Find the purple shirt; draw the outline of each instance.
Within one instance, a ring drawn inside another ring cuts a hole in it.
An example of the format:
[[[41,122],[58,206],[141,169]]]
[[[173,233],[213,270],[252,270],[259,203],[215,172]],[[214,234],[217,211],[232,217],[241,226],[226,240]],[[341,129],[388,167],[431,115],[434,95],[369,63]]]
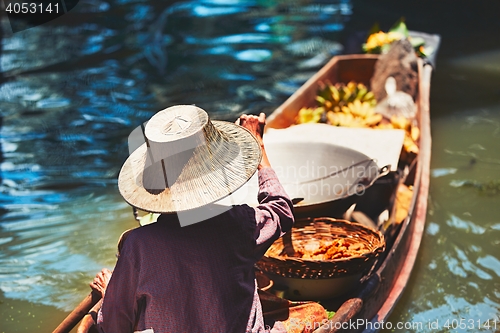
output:
[[[259,205],[254,208],[245,205],[237,206],[217,216],[196,224],[180,227],[176,215],[161,215],[157,222],[134,230],[127,237],[107,289],[98,319],[98,326],[102,333],[123,333],[153,329],[147,332],[198,333],[226,333],[261,332],[265,331],[261,307],[256,288],[254,265],[273,242],[291,228],[293,223],[292,204],[271,168],[264,168],[259,171]]]

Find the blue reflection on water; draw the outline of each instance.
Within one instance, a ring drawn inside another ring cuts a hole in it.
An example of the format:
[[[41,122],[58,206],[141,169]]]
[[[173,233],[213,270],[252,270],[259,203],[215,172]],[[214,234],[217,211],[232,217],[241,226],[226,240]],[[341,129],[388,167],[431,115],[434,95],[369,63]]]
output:
[[[235,7],[219,7],[197,6],[193,6],[192,11],[193,15],[201,17],[226,15],[244,12],[247,10],[245,8]]]
[[[286,37],[277,37],[270,34],[258,33],[249,33],[247,34],[242,34],[219,37],[209,39],[207,38],[197,38],[193,36],[186,37],[185,40],[186,44],[204,45],[237,44],[254,43],[271,43],[275,42],[282,43],[287,43],[290,39]]]
[[[474,234],[483,234],[486,230],[485,228],[481,226],[474,223],[475,222],[465,220],[458,217],[454,215],[453,214],[447,222],[446,221],[447,225],[448,225],[457,229],[460,229],[464,231],[473,233]]]
[[[272,52],[268,50],[262,49],[253,49],[249,50],[246,50],[238,52],[235,56],[238,60],[250,62],[261,62],[269,60],[272,56]]]
[[[4,126],[0,130],[4,161],[1,165],[0,206],[4,209],[0,214],[0,288],[6,297],[24,299],[70,309],[87,290],[87,283],[101,266],[113,267],[117,236],[125,229],[135,226],[130,209],[119,196],[116,179],[122,164],[128,155],[127,138],[134,127],[148,119],[157,111],[174,104],[196,104],[207,110],[212,118],[232,121],[242,113],[271,112],[332,55],[341,52],[341,47],[331,33],[340,30],[350,14],[350,2],[324,4],[320,1],[302,4],[285,1],[242,1],[234,0],[188,1],[169,4],[131,0],[116,0],[109,2],[90,0],[74,9],[52,25],[43,25],[4,37],[1,70],[11,79],[0,87],[0,108]],[[299,63],[307,63],[307,69],[298,68]],[[311,60],[318,52],[325,56]]]

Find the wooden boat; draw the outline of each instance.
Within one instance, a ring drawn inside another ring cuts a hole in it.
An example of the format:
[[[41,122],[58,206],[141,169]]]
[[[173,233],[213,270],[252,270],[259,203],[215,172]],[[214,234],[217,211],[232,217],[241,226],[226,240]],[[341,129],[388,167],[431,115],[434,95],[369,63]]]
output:
[[[336,312],[333,318],[326,324],[314,332],[318,333],[355,331],[374,332],[381,328],[380,323],[385,322],[404,291],[415,263],[425,225],[429,184],[431,149],[431,139],[429,105],[430,89],[430,80],[433,67],[419,58],[418,63],[418,99],[416,103],[420,132],[419,146],[420,150],[416,160],[414,177],[411,182],[414,190],[408,215],[404,220],[398,231],[388,242],[388,247],[383,258],[370,278],[349,295],[332,301],[333,308],[328,309]],[[299,110],[304,106],[311,105],[311,101],[315,98],[320,82],[325,81],[346,83],[353,81],[368,84],[374,72],[374,68],[378,55],[346,55],[335,57],[329,62],[268,117],[267,127],[278,129],[286,128],[294,124]],[[349,325],[354,322],[360,323],[362,319],[363,325]]]
[[[420,128],[419,153],[417,157],[411,182],[414,190],[408,214],[395,233],[388,240],[388,246],[371,276],[351,293],[322,303],[329,305],[329,309],[337,312],[329,322],[314,331],[318,333],[326,333],[354,331],[375,332],[381,328],[379,323],[385,322],[404,291],[415,263],[423,234],[426,216],[430,173],[431,141],[429,103],[432,66],[419,59],[418,64],[418,99],[416,103],[419,127]],[[374,55],[346,55],[334,57],[268,117],[267,128],[282,129],[294,124],[298,112],[303,106],[310,105],[316,95],[320,82],[329,81],[333,83],[356,81],[368,85],[374,73],[375,64],[380,56]],[[91,294],[84,300],[79,308],[87,309],[89,305],[95,303],[95,295]],[[78,313],[67,319],[65,326],[75,325],[83,315]],[[352,322],[359,323],[361,319],[363,324],[351,325]],[[55,332],[66,332],[57,328]]]

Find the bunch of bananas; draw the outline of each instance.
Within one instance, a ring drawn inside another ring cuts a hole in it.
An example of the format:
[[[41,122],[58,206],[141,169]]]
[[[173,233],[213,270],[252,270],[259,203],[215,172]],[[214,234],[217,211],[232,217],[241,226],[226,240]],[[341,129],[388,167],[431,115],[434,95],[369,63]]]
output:
[[[357,99],[353,102],[341,107],[340,111],[327,111],[326,116],[329,124],[336,126],[355,127],[372,127],[378,124],[383,118],[381,114],[376,114],[373,105],[369,102],[363,101],[363,102]]]
[[[382,119],[382,116],[374,114],[374,108],[376,101],[374,95],[364,84],[350,81],[347,85],[342,83],[333,84],[329,83],[321,85],[316,96],[317,108],[302,108],[299,112],[296,121],[298,123],[309,123],[326,122],[335,126],[362,127],[367,127],[375,125]]]
[[[299,112],[297,116],[296,121],[297,124],[310,123],[314,123],[325,122],[322,119],[325,113],[325,112],[324,108],[320,107],[316,108],[302,108]]]
[[[376,126],[373,128],[392,129],[401,129],[405,130],[405,136],[404,140],[403,147],[404,152],[411,154],[418,154],[419,150],[417,143],[420,136],[420,131],[417,126],[413,126],[410,120],[402,116],[392,116],[389,123],[383,123]]]
[[[307,108],[302,108],[299,112],[296,119],[296,123],[327,123],[334,126],[389,129],[401,129],[405,130],[405,135],[402,159],[410,159],[420,151],[417,143],[420,135],[419,128],[412,125],[410,120],[402,116],[393,116],[390,120],[385,118],[380,114],[375,112],[376,99],[366,86],[360,83],[350,82],[347,85],[339,83],[333,85],[330,83],[321,85],[316,97],[317,107]]]
[[[324,108],[326,112],[331,111],[337,112],[341,111],[342,107],[347,106],[355,101],[364,102],[368,103],[373,108],[376,104],[376,100],[374,95],[364,84],[351,81],[346,85],[342,83],[338,83],[334,85],[330,83],[323,84],[318,91],[316,99],[319,106]]]
[[[405,38],[403,34],[397,31],[390,32],[386,33],[380,31],[369,35],[366,43],[363,46],[364,51],[368,53],[381,53],[384,48],[388,48],[389,45],[395,41]]]

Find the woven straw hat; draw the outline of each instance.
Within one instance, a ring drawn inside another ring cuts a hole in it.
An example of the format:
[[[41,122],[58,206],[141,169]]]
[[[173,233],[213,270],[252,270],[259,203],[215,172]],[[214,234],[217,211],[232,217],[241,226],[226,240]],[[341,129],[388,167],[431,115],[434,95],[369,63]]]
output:
[[[124,164],[119,174],[118,183],[120,193],[130,205],[149,212],[160,213],[173,213],[201,207],[219,200],[232,193],[248,181],[255,172],[262,156],[261,148],[256,139],[247,129],[233,123],[220,121],[211,121],[207,113],[199,107],[188,105],[178,105],[160,111],[152,117],[143,129],[144,143],[131,154]]]

